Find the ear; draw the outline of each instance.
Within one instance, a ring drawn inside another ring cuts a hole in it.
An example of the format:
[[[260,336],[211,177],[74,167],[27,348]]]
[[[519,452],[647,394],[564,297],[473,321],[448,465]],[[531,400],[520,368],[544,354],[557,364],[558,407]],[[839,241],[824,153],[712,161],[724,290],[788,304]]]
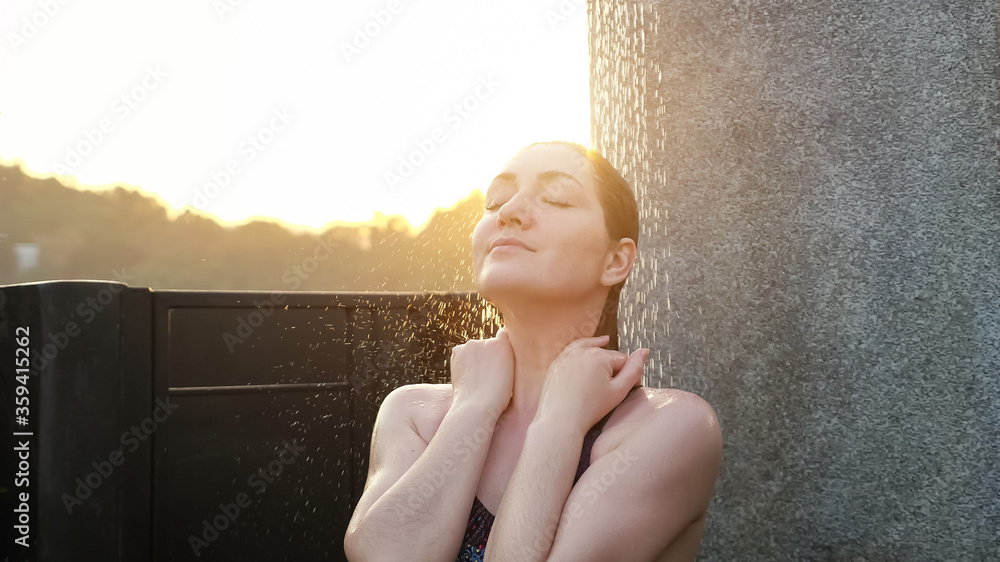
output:
[[[603,285],[610,287],[625,280],[628,276],[635,262],[637,250],[635,243],[631,238],[622,238],[617,242],[613,243],[609,249],[605,261],[605,268],[601,280]]]

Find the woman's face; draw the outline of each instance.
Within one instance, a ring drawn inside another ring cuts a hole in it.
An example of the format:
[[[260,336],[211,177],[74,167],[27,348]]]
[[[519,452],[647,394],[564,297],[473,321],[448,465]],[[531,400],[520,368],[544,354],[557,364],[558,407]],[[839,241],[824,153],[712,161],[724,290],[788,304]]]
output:
[[[603,211],[597,196],[592,167],[585,157],[569,148],[557,145],[536,145],[515,155],[494,179],[487,190],[484,214],[475,229],[472,237],[474,278],[480,295],[494,304],[506,294],[533,295],[547,299],[578,300],[611,285],[602,283],[602,274],[613,253],[613,244],[606,229]],[[525,246],[509,245],[493,246],[501,239],[517,240]]]

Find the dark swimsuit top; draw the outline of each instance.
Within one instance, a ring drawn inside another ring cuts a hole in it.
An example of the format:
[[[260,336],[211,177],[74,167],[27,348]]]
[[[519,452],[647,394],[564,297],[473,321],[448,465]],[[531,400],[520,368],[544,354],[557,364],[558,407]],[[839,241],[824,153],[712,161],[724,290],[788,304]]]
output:
[[[495,517],[480,501],[477,496],[475,497],[462,545],[457,558],[457,562],[483,562],[487,542]],[[575,484],[590,465],[590,458],[593,445],[614,410],[613,408],[596,424],[585,435],[580,458],[573,483]],[[642,387],[633,387],[626,397],[636,390]]]

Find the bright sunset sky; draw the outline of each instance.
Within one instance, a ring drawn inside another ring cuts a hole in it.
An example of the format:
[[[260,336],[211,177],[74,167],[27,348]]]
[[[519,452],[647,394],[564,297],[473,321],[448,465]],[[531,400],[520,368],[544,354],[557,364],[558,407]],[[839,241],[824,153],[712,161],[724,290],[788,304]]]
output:
[[[493,3],[419,0],[261,2],[257,0],[179,0],[151,3],[132,0],[14,0],[0,8],[0,159],[7,164],[21,160],[33,173],[70,175],[83,185],[130,184],[156,194],[177,210],[190,205],[229,221],[267,215],[300,225],[319,227],[330,221],[364,221],[377,212],[402,215],[419,227],[436,207],[447,207],[488,183],[513,152],[535,141],[563,139],[590,145],[586,0],[519,0]]]

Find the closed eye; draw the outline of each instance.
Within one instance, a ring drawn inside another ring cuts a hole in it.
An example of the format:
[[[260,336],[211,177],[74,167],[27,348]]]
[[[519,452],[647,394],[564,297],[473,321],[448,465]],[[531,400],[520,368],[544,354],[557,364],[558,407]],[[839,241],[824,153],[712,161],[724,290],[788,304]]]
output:
[[[569,202],[552,200],[550,199],[543,199],[543,202],[551,204],[560,207],[570,207],[572,206]],[[502,203],[494,203],[483,207],[487,211],[494,211],[499,209],[502,205]]]

